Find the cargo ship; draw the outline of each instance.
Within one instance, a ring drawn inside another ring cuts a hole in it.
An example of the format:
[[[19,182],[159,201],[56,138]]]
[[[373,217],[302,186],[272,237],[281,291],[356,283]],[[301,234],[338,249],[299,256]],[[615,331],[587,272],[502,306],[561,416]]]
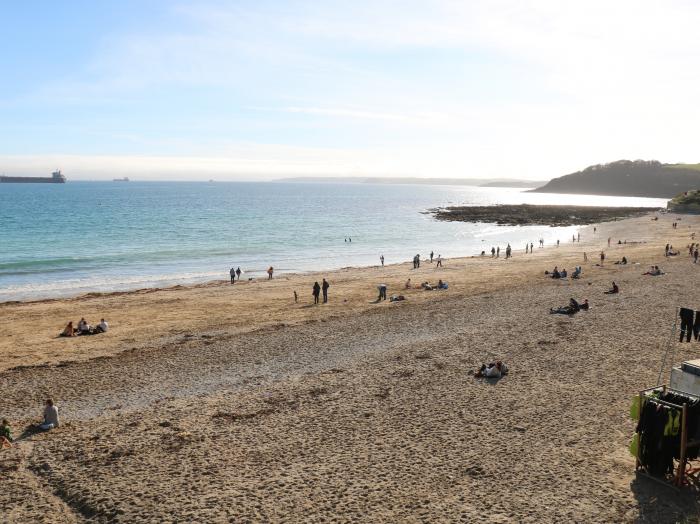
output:
[[[0,176],[0,183],[66,183],[66,177],[58,170],[53,172],[51,177],[22,177],[4,176]]]

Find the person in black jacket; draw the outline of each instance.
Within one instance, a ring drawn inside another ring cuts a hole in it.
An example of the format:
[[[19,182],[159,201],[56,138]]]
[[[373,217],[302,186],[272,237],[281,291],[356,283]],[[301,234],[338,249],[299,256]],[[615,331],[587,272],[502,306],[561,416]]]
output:
[[[680,332],[680,336],[679,341],[682,342],[685,334],[686,336],[686,342],[690,342],[691,334],[693,330],[694,324],[694,311],[691,309],[681,308],[679,313],[681,321]]]
[[[327,303],[328,301],[328,289],[330,286],[324,277],[322,284],[323,298],[323,303]]]
[[[314,304],[318,304],[319,302],[319,297],[321,288],[318,282],[316,281],[313,286],[312,295],[313,293],[314,299]]]

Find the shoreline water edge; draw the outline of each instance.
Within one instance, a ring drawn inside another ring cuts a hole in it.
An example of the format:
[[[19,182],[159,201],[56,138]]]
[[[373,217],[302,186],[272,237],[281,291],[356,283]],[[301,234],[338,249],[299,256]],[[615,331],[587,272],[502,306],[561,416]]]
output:
[[[277,274],[308,272],[375,265],[383,254],[388,264],[408,260],[416,253],[427,255],[430,250],[449,258],[476,255],[494,245],[512,244],[514,250],[523,249],[525,243],[543,238],[547,244],[568,238],[579,229],[575,226],[552,228],[545,225],[501,226],[494,223],[447,222],[434,219],[428,210],[440,207],[531,203],[534,207],[554,203],[660,208],[661,199],[633,199],[521,193],[521,189],[353,184],[338,184],[338,191],[329,193],[327,184],[178,184],[137,183],[108,185],[108,191],[95,191],[96,183],[69,183],[61,191],[23,188],[1,189],[0,198],[4,226],[0,234],[0,301],[32,300],[75,296],[92,292],[109,292],[205,283],[225,276],[232,265],[244,270],[243,279],[265,277],[265,270],[272,264]],[[29,214],[24,208],[36,208]]]

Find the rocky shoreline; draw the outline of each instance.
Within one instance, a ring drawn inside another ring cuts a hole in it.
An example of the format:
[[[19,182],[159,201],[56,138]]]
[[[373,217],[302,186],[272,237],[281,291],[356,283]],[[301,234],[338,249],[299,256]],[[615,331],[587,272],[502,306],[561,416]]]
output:
[[[657,209],[645,207],[600,207],[578,206],[534,205],[523,204],[519,205],[471,206],[455,206],[429,210],[437,220],[450,221],[496,223],[500,225],[538,225],[561,226],[584,225],[615,220],[644,215]]]

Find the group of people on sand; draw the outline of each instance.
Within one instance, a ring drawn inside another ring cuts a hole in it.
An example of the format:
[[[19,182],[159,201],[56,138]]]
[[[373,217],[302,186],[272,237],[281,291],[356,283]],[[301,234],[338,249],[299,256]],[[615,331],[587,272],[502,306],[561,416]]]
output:
[[[448,289],[448,283],[440,279],[439,279],[437,284],[431,284],[427,281],[423,282],[418,285],[413,285],[410,277],[405,284],[405,289],[412,289],[435,290],[439,290]]]
[[[239,266],[235,269],[231,266],[230,272],[231,284],[235,284],[236,279],[237,277],[240,282],[240,277],[242,273],[242,272]]]
[[[318,304],[320,299],[321,291],[323,295],[323,302],[324,304],[328,302],[328,290],[330,285],[324,277],[322,280],[322,284],[320,284],[316,281],[312,288],[312,295],[314,298],[314,304]]]
[[[60,424],[58,408],[54,403],[53,399],[49,398],[45,402],[42,421],[33,425],[30,429],[34,431],[38,430],[47,431],[58,428]],[[5,449],[12,448],[14,440],[12,430],[8,419],[2,419],[0,426],[0,449]]]
[[[658,267],[660,266],[652,265],[649,270],[645,271],[647,272],[642,273],[642,275],[657,276],[663,275],[665,273]]]
[[[565,279],[569,277],[567,270],[563,267],[560,271],[557,266],[555,266],[551,273],[545,269],[545,275],[547,275],[554,279]],[[576,266],[574,271],[571,275],[571,279],[578,279],[582,272],[582,266]]]
[[[475,372],[474,376],[480,378],[500,378],[508,373],[508,368],[505,363],[501,361],[497,361],[487,364],[482,364],[479,370]]]
[[[73,321],[69,321],[64,329],[59,336],[64,337],[69,337],[89,335],[104,333],[108,332],[109,326],[103,317],[100,322],[96,326],[92,326],[83,318],[78,322],[77,327],[74,327]]]

